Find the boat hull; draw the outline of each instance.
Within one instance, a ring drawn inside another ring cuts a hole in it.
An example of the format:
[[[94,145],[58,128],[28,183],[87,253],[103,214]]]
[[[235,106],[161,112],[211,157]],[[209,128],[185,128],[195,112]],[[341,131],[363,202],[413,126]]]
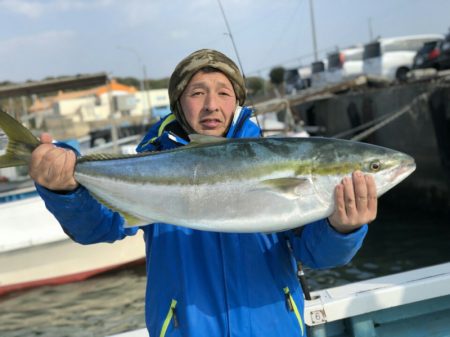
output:
[[[38,196],[21,200],[0,204],[0,296],[13,291],[45,285],[51,285],[83,280],[94,275],[126,265],[143,262],[145,258],[145,249],[142,230],[135,235],[113,243],[102,243],[90,245],[81,245],[71,240],[62,230],[55,218],[47,211],[43,202]]]

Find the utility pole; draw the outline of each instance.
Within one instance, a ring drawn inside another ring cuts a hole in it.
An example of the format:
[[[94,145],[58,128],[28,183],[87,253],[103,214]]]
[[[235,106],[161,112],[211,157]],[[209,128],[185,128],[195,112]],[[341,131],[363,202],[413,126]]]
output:
[[[316,37],[315,22],[314,15],[313,0],[309,0],[310,6],[311,25],[312,27],[312,38],[313,42],[314,60],[317,61],[318,61],[318,57],[317,44]]]
[[[373,37],[372,24],[372,20],[370,16],[368,19],[369,38],[369,41],[373,41]]]
[[[148,92],[146,89],[145,82],[147,82],[147,73],[145,64],[142,60],[138,53],[135,49],[129,47],[125,47],[119,46],[116,48],[123,50],[128,51],[134,54],[136,57],[138,61],[139,66],[142,67],[142,77],[140,81],[140,89],[142,93],[142,94],[146,96],[146,101],[148,109],[148,111],[146,111],[144,103],[144,112],[146,112],[149,119],[150,121],[152,117],[151,114],[152,113],[151,102],[150,97]]]

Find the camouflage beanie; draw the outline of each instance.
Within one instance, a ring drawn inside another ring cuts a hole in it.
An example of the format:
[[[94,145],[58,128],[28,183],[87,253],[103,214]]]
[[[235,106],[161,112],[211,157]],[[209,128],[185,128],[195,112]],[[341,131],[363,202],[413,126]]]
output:
[[[209,49],[201,49],[191,54],[182,60],[176,67],[171,76],[169,83],[169,96],[171,109],[178,121],[188,133],[193,133],[194,131],[186,120],[180,104],[179,99],[193,75],[203,68],[209,67],[216,69],[226,75],[232,84],[238,101],[240,105],[244,104],[246,97],[245,81],[236,64],[229,58],[220,52]]]

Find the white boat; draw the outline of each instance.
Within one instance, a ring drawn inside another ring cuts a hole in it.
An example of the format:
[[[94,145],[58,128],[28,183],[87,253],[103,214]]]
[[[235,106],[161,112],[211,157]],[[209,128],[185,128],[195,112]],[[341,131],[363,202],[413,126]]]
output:
[[[438,265],[414,270],[321,290],[311,293],[312,300],[305,301],[304,317],[309,337],[419,337],[450,337],[450,262]],[[145,328],[114,335],[109,337],[147,337],[148,333]]]
[[[105,243],[90,245],[81,245],[74,242],[64,233],[57,221],[47,210],[41,198],[36,196],[21,200],[8,202],[0,204],[0,295],[16,290],[44,285],[59,284],[86,279],[90,276],[129,264],[143,262],[145,258],[145,249],[141,230],[134,236],[125,238],[112,244]]]

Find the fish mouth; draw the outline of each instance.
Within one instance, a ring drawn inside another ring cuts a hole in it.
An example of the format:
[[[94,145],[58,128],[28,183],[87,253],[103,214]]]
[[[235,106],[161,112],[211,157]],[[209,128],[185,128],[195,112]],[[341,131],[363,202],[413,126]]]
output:
[[[416,168],[416,164],[413,158],[407,158],[407,159],[403,161],[399,167],[394,170],[396,172],[393,175],[391,180],[392,182],[397,181],[397,183],[401,181],[414,172]]]
[[[380,184],[379,189],[377,189],[377,193],[378,197],[394,187],[404,180],[415,171],[416,167],[415,162],[413,158],[408,156],[408,158],[401,160],[400,165],[386,172],[386,175],[384,175],[384,182]]]

